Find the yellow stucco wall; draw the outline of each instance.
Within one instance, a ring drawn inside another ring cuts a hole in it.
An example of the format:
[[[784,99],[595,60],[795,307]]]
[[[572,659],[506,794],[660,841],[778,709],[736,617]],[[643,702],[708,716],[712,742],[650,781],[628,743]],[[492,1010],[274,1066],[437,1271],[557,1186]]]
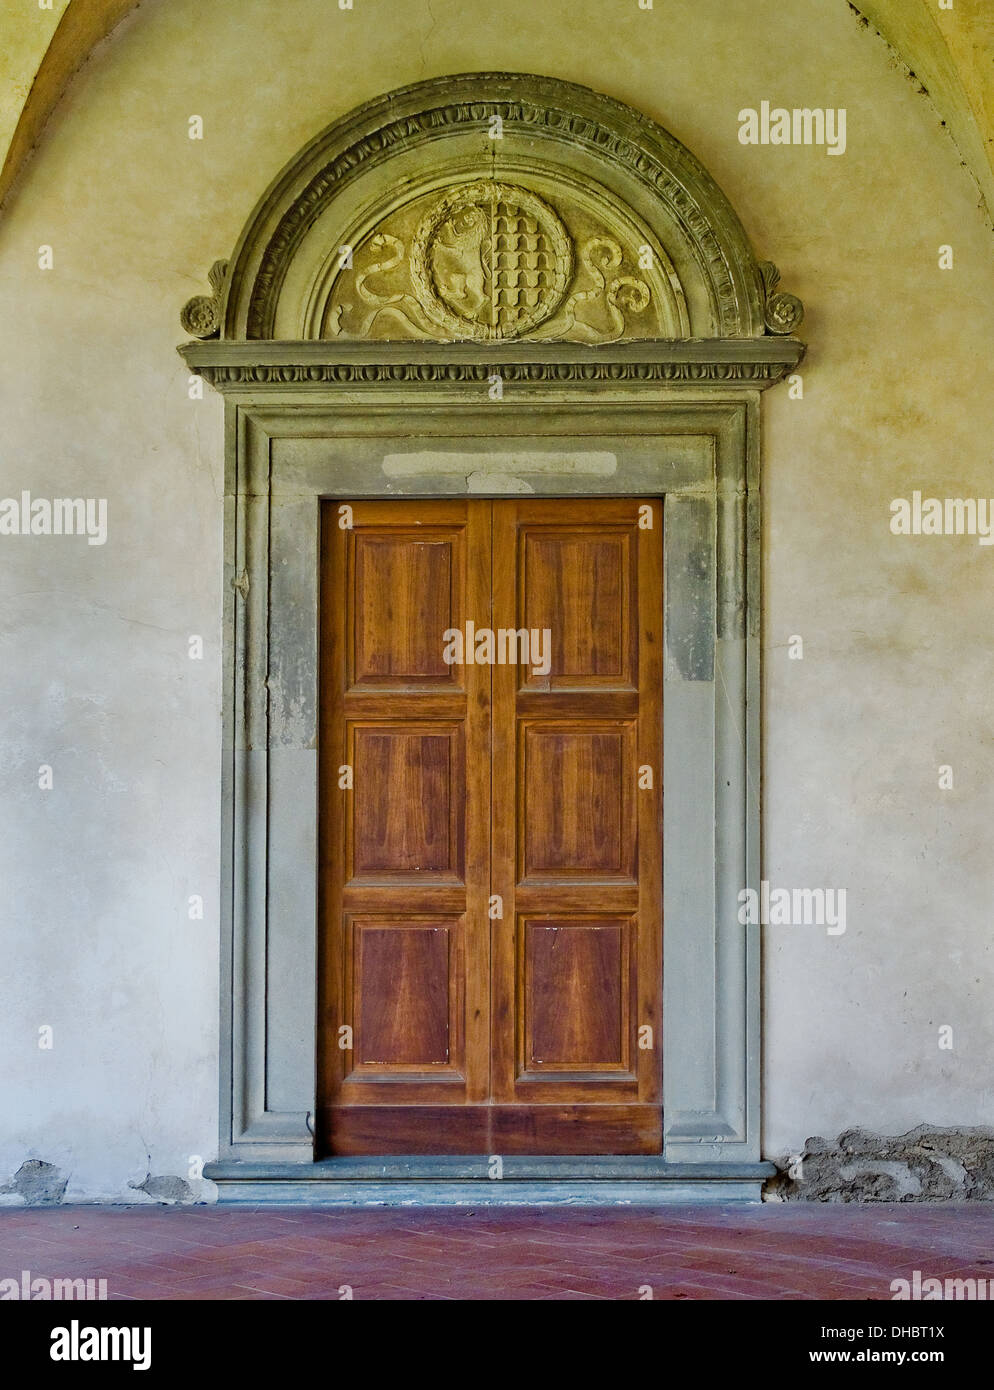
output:
[[[836,0],[873,27],[893,49],[896,60],[916,76],[948,126],[956,147],[976,178],[989,208],[994,207],[994,14],[987,0],[864,0],[858,5]],[[0,76],[0,204],[29,158],[69,82],[96,46],[141,0],[0,0]]]

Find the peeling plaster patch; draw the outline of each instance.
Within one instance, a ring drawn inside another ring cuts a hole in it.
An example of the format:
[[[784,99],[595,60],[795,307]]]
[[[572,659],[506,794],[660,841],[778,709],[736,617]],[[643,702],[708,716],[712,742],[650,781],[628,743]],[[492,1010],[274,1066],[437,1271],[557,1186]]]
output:
[[[808,1139],[801,1154],[774,1160],[781,1171],[767,1186],[765,1195],[774,1200],[821,1201],[826,1202],[994,1200],[994,1128],[936,1128],[922,1125],[901,1136],[882,1136],[859,1128],[842,1133],[836,1143],[817,1136]]]
[[[963,1163],[948,1155],[934,1153],[932,1156],[955,1185],[966,1186],[969,1181],[969,1175]]]
[[[26,1206],[56,1205],[62,1202],[69,1178],[64,1176],[56,1166],[40,1160],[27,1160],[19,1168],[9,1183],[0,1189],[0,1196],[9,1195],[21,1198]]]
[[[715,660],[715,592],[712,574],[714,567],[714,506],[708,498],[671,496],[665,501],[665,522],[667,541],[665,552],[666,582],[666,609],[665,674],[668,681],[710,682],[714,680]]]
[[[466,480],[468,493],[533,494],[535,489],[525,480],[516,476],[483,470],[469,474]]]
[[[312,749],[317,747],[314,710],[311,702],[301,695],[285,698],[282,687],[270,677],[264,683],[270,698],[270,726],[272,739],[284,747]],[[286,648],[282,647],[279,659]],[[287,672],[282,672],[281,676],[286,676]]]
[[[862,1178],[873,1179],[881,1175],[891,1179],[895,1185],[894,1198],[898,1200],[911,1199],[922,1196],[922,1183],[910,1169],[907,1164],[894,1161],[884,1161],[876,1163],[868,1162],[841,1165],[839,1169],[840,1174],[847,1183]]]
[[[188,1203],[194,1201],[194,1195],[190,1186],[185,1180],[175,1176],[152,1176],[149,1172],[142,1183],[128,1183],[129,1187],[135,1190],[144,1192],[156,1201],[164,1204]]]
[[[577,474],[611,476],[617,472],[617,455],[604,451],[536,451],[522,450],[511,452],[478,453],[468,450],[464,452],[440,451],[424,451],[386,455],[383,460],[383,472],[390,477],[408,477],[426,475],[465,475],[468,481],[495,478],[520,483],[519,474],[570,476]],[[509,491],[532,490],[526,483]]]

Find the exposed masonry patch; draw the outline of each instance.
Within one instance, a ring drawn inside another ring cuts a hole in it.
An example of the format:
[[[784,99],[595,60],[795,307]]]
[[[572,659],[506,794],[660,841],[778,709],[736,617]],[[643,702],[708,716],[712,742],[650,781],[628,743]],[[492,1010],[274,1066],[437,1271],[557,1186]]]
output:
[[[31,1159],[24,1162],[14,1175],[10,1182],[0,1188],[0,1196],[6,1195],[19,1196],[25,1204],[34,1206],[59,1204],[63,1199],[69,1179],[54,1165],[40,1160]]]
[[[862,1202],[877,1201],[928,1202],[947,1200],[994,1201],[994,1128],[939,1128],[922,1125],[901,1136],[888,1136],[857,1128],[844,1132],[835,1143],[820,1137],[808,1138],[802,1153],[774,1159],[780,1172],[767,1184],[765,1196],[782,1201]]]
[[[192,1202],[196,1199],[190,1185],[183,1179],[171,1175],[153,1176],[149,1172],[142,1183],[128,1183],[130,1188],[143,1192],[160,1203],[171,1204]]]
[[[419,475],[463,475],[469,494],[532,494],[536,490],[521,474],[564,476],[587,474],[609,476],[617,472],[617,458],[614,453],[598,451],[547,452],[521,450],[514,452],[495,452],[489,453],[429,451],[385,455],[382,470],[389,477],[405,477]],[[471,472],[466,471],[469,460],[476,466]]]

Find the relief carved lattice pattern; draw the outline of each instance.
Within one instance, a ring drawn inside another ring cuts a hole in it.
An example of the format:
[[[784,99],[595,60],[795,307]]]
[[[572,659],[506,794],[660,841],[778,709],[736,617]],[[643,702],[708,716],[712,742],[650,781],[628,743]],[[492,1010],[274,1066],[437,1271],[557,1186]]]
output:
[[[572,244],[563,224],[549,205],[528,190],[486,181],[452,189],[430,210],[415,234],[412,249],[412,279],[421,305],[440,326],[457,335],[499,339],[519,337],[549,317],[561,303],[572,269]]]

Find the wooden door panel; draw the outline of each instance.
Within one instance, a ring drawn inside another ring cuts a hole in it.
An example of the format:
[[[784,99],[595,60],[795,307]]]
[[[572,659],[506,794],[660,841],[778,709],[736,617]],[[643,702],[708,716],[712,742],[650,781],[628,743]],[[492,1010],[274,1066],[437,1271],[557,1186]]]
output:
[[[490,608],[490,519],[488,503],[463,501],[409,503],[353,502],[351,529],[341,530],[332,504],[324,507],[322,545],[321,841],[321,993],[319,1143],[324,1153],[348,1152],[351,1115],[384,1103],[390,1114],[436,1105],[457,1107],[486,1100],[489,1093],[489,958],[490,680],[487,668],[446,664],[444,632],[472,618],[485,624]],[[397,1141],[377,1137],[383,1152],[402,1152],[409,1120],[402,1121]],[[351,786],[342,786],[343,769],[351,773]]]
[[[531,1124],[536,1144],[546,1141],[550,1113],[564,1104],[629,1114],[633,1131],[616,1130],[617,1153],[661,1151],[661,776],[662,506],[635,500],[516,501],[494,506],[494,626],[550,628],[550,662],[544,681],[532,671],[496,666],[493,673],[493,891],[503,899],[504,917],[493,926],[493,1099],[520,1114],[519,1145]]]
[[[519,721],[518,807],[521,853],[518,882],[527,883],[543,877],[610,877],[634,882],[636,847],[634,778],[636,744],[634,723],[627,721],[541,721],[530,718]]]
[[[350,1016],[355,1020],[351,1070],[346,1079],[380,1078],[405,1071],[461,1074],[464,980],[463,917],[438,915],[396,917],[388,914],[380,916],[353,916],[346,922],[346,998],[351,1001]]]
[[[631,641],[632,599],[636,583],[633,541],[627,531],[602,527],[565,529],[522,527],[519,536],[519,605],[525,628],[551,632],[551,668],[547,678],[526,670],[522,688],[593,687],[636,688],[637,647]]]
[[[387,532],[358,531],[353,527],[349,537],[349,582],[345,631],[350,634],[348,688],[461,687],[461,668],[444,663],[441,633],[464,622],[465,596],[465,538],[463,529],[391,530]]]
[[[341,1155],[434,1155],[441,1154],[490,1156],[567,1155],[659,1155],[662,1147],[661,1109],[657,1104],[603,1103],[585,1104],[545,1103],[538,1105],[386,1105],[366,1104],[340,1108],[336,1115],[334,1153]]]
[[[349,886],[377,875],[415,877],[422,885],[427,877],[463,881],[465,810],[465,745],[463,725],[438,722],[427,724],[346,723],[346,753],[354,774],[354,793],[348,801],[346,837],[351,868]]]
[[[522,954],[520,977],[524,981],[519,1074],[611,1072],[633,1079],[630,1065],[632,1046],[630,1007],[632,988],[631,919],[561,916],[554,918],[520,917],[517,936]]]

